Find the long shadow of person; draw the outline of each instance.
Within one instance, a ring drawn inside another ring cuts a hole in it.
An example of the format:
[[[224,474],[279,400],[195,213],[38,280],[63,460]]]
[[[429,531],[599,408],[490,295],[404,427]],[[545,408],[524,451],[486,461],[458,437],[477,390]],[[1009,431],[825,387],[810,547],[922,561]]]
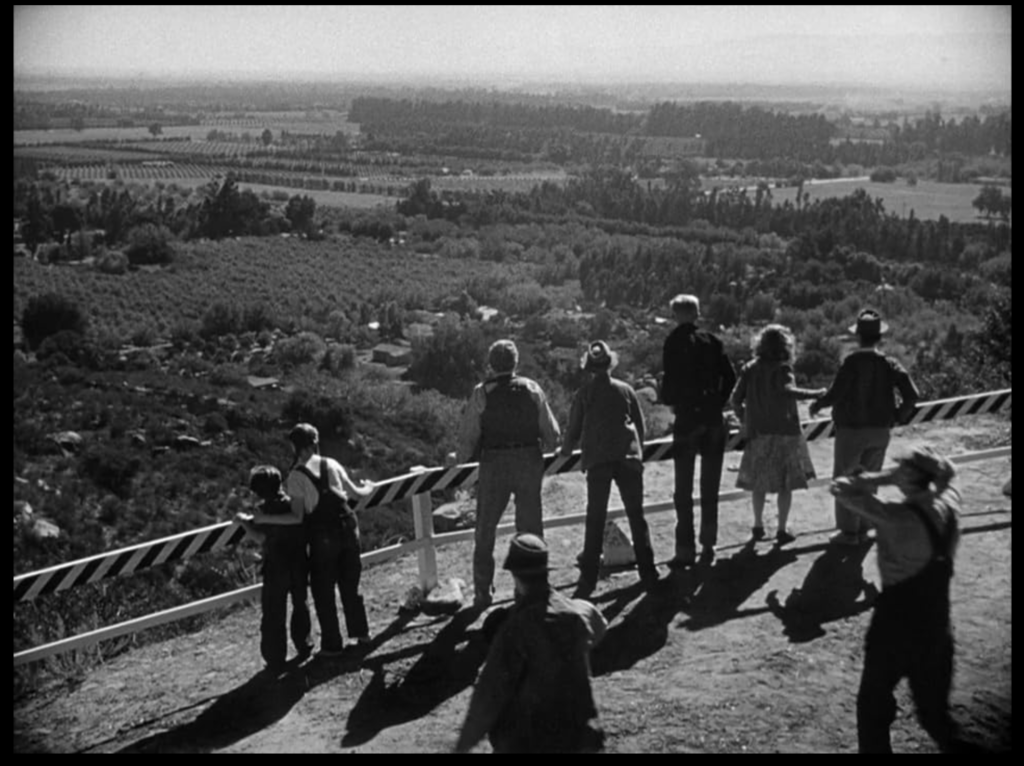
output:
[[[387,684],[385,662],[368,660],[364,665],[373,668],[373,676],[349,714],[341,746],[348,747],[366,743],[384,729],[423,717],[443,702],[474,683],[479,669],[487,654],[488,645],[480,630],[472,631],[467,630],[478,615],[469,610],[456,614],[426,647],[418,660],[404,677],[392,684]]]
[[[175,729],[159,733],[136,742],[119,751],[125,753],[208,753],[226,747],[271,725],[285,716],[304,694],[306,689],[306,680],[303,673],[295,671],[276,678],[262,671],[242,685],[221,696],[193,721]]]
[[[690,569],[673,572],[641,597],[621,621],[611,625],[604,637],[591,651],[591,669],[594,677],[629,668],[645,657],[651,656],[664,646],[668,637],[668,625],[678,613],[688,606],[693,594],[700,585],[701,575],[698,570]],[[599,607],[608,602],[602,613],[610,624],[635,596],[638,588],[634,585],[604,594],[594,601]]]
[[[784,624],[784,633],[792,643],[804,643],[825,635],[824,624],[858,614],[870,609],[879,592],[874,584],[864,579],[862,564],[870,546],[864,544],[852,547],[831,545],[814,561],[800,587],[792,590],[782,605],[779,600],[778,592],[773,590],[765,597],[768,607]]]
[[[743,603],[767,582],[776,571],[797,560],[797,549],[774,546],[766,553],[759,554],[752,542],[745,545],[729,558],[717,560],[712,568],[707,571],[697,592],[684,606],[683,610],[689,617],[678,626],[693,631],[708,628],[730,620],[768,612],[767,607],[742,608]]]
[[[261,671],[240,686],[222,695],[194,720],[177,728],[159,733],[133,743],[119,752],[169,752],[196,753],[211,752],[228,746],[270,726],[285,716],[307,691],[340,675],[354,671],[361,665],[360,657],[353,655],[342,659],[322,660],[316,657],[304,664],[298,658],[288,662],[284,674],[274,675]],[[369,652],[404,630],[413,615],[401,615],[373,639]]]

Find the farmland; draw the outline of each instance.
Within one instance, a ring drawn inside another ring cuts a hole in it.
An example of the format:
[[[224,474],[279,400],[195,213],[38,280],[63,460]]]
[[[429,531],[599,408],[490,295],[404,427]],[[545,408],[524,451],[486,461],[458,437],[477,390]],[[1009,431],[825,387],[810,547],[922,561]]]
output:
[[[338,131],[351,135],[358,135],[359,126],[348,122],[344,112],[331,111],[310,113],[300,112],[254,112],[243,118],[225,115],[212,115],[203,117],[197,125],[166,125],[161,128],[161,136],[195,141],[204,139],[211,129],[242,133],[248,132],[257,140],[262,130],[268,128],[277,136],[282,131],[298,134],[315,134],[332,135]],[[132,127],[87,127],[82,130],[76,130],[70,127],[14,131],[14,145],[19,146],[89,141],[142,141],[152,138],[147,125],[139,125]]]
[[[913,213],[918,220],[935,220],[944,214],[951,222],[970,223],[980,220],[977,209],[972,206],[972,201],[979,195],[981,184],[954,184],[923,180],[912,186],[900,181],[893,183],[882,183],[853,179],[838,179],[825,182],[806,182],[803,191],[813,200],[850,195],[857,189],[863,188],[871,198],[881,198],[887,211],[905,217]],[[773,201],[778,205],[786,201],[795,202],[797,191],[795,187],[771,189]],[[1003,193],[1010,193],[1008,188]]]

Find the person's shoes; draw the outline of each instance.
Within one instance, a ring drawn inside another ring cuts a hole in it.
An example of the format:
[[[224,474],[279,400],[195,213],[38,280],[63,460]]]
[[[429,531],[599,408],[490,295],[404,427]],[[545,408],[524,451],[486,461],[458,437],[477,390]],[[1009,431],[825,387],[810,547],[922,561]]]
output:
[[[763,526],[752,526],[751,538],[755,541],[763,540],[766,536],[765,530]]]
[[[794,542],[797,536],[786,530],[779,530],[776,535],[776,543],[781,546]]]
[[[350,655],[361,656],[369,651],[371,647],[371,640],[367,635],[353,640],[353,642],[346,646],[344,651],[346,655]]]
[[[678,570],[693,566],[696,562],[696,553],[692,550],[677,551],[674,558],[668,562],[669,569]]]
[[[836,545],[851,546],[856,546],[860,544],[860,537],[855,533],[851,533],[842,531],[838,531],[829,537],[829,542]]]
[[[308,659],[313,653],[313,648],[311,645],[307,645],[299,648],[295,661],[300,663]]]
[[[287,668],[286,662],[282,659],[281,661],[269,662],[265,664],[261,672],[267,676],[276,676],[282,674]]]
[[[713,546],[703,546],[699,559],[699,563],[703,565],[711,564],[715,559],[716,553]]]
[[[649,589],[657,585],[659,581],[659,575],[656,569],[651,571],[647,571],[640,574],[640,580],[643,587]]]
[[[870,531],[861,531],[858,536],[858,543],[862,545],[869,545],[874,539],[874,537],[870,535]]]
[[[577,599],[589,599],[596,588],[596,585],[588,582],[580,581],[573,593],[572,598]]]
[[[490,607],[493,602],[493,596],[489,595],[478,595],[474,597],[471,608],[475,610],[481,611]]]
[[[341,657],[344,653],[344,646],[336,647],[324,647],[322,646],[316,656],[328,659]]]

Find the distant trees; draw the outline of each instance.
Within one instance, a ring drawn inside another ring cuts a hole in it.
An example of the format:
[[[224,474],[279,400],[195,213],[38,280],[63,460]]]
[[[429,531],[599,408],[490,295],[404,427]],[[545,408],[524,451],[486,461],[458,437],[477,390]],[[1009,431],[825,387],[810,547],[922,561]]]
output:
[[[269,128],[265,128],[261,135],[261,140],[264,146],[269,146],[273,141],[273,136],[272,132]]]
[[[162,127],[159,123],[155,122],[149,125],[148,128],[149,133],[154,137],[162,134]]]
[[[21,326],[24,339],[30,349],[36,349],[44,339],[61,331],[69,331],[85,335],[88,325],[86,317],[75,302],[57,293],[46,293],[30,299],[22,313]]]
[[[994,216],[998,216],[1005,221],[1009,219],[1011,208],[1011,197],[1004,195],[999,187],[992,185],[985,185],[977,197],[972,202],[972,206],[978,209],[981,214],[990,219]]]
[[[308,196],[304,195],[294,195],[289,201],[285,210],[285,217],[289,220],[292,225],[293,231],[307,233],[311,229],[316,208],[316,204],[314,200]]]

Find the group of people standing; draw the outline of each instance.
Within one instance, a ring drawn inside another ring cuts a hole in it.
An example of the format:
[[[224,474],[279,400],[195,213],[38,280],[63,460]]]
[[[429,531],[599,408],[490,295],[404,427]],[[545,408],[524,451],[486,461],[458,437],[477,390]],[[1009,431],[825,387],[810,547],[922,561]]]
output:
[[[894,687],[908,676],[922,724],[944,749],[953,749],[957,738],[948,703],[954,656],[949,616],[949,583],[958,533],[959,499],[951,463],[924,446],[901,456],[895,469],[881,470],[893,425],[908,421],[920,396],[905,368],[877,348],[887,328],[876,311],[863,310],[851,330],[858,343],[827,389],[797,387],[794,372],[795,336],[784,326],[771,324],[754,336],[753,359],[735,371],[719,338],[697,326],[701,311],[696,296],[679,295],[670,304],[678,325],[664,342],[662,401],[673,408],[674,503],[677,514],[672,569],[713,562],[718,533],[718,496],[729,426],[723,413],[732,406],[746,440],[736,485],[752,492],[753,540],[765,538],[764,509],[767,494],[778,495],[777,546],[796,539],[787,522],[794,490],[806,488],[816,474],[800,424],[797,401],[811,400],[810,414],[831,406],[836,428],[832,490],[837,531],[830,539],[835,545],[861,545],[869,528],[876,529],[882,590],[867,637],[864,669],[857,705],[858,741],[861,752],[889,752],[889,729],[895,717]],[[630,527],[640,580],[648,588],[659,580],[643,505],[644,417],[634,388],[610,376],[618,357],[604,341],[592,341],[580,364],[590,375],[575,395],[560,453],[568,456],[578,444],[587,486],[587,512],[578,584],[571,599],[550,587],[539,501],[545,451],[553,448],[561,434],[538,384],[516,374],[517,355],[512,341],[498,341],[490,350],[492,377],[476,388],[464,413],[460,450],[450,461],[480,460],[474,577],[476,609],[492,604],[494,530],[512,493],[516,498],[516,529],[505,564],[515,580],[515,600],[495,638],[473,694],[456,750],[467,751],[488,734],[495,752],[593,752],[601,749],[602,737],[590,684],[589,653],[608,625],[588,600],[596,586],[611,483],[618,487]],[[700,528],[695,534],[693,489],[697,456],[700,460]],[[903,500],[886,504],[873,496],[886,483],[900,488]]]
[[[869,629],[857,711],[860,751],[887,751],[895,707],[892,689],[906,675],[924,727],[947,749],[956,740],[948,703],[954,653],[949,620],[949,582],[958,533],[959,495],[951,483],[955,472],[950,462],[923,447],[900,458],[895,468],[881,471],[892,426],[908,420],[919,394],[903,366],[877,349],[886,327],[877,312],[864,310],[851,330],[859,341],[827,389],[803,389],[794,382],[794,335],[783,325],[768,325],[753,338],[753,358],[736,373],[719,338],[698,326],[700,307],[695,295],[678,295],[670,304],[678,325],[664,341],[661,398],[674,412],[672,451],[676,521],[672,570],[713,562],[718,535],[718,495],[729,428],[724,412],[733,407],[746,443],[736,484],[752,493],[752,540],[765,539],[764,509],[767,494],[778,495],[777,546],[796,539],[788,524],[793,490],[806,488],[815,473],[797,411],[798,400],[811,400],[810,414],[830,406],[836,427],[832,489],[838,531],[830,538],[836,545],[860,545],[875,528],[883,588]],[[517,373],[519,354],[512,340],[499,340],[488,349],[490,377],[475,387],[464,409],[457,452],[449,454],[447,463],[479,462],[471,608],[482,612],[494,603],[496,529],[510,499],[514,498],[516,530],[503,566],[514,578],[514,605],[503,611],[455,748],[465,752],[487,735],[496,752],[597,752],[604,743],[590,682],[589,651],[607,631],[607,621],[589,600],[597,586],[611,485],[617,485],[629,524],[640,581],[648,589],[660,581],[642,500],[646,422],[635,389],[611,375],[619,358],[602,339],[590,343],[580,362],[588,377],[573,398],[564,439],[540,384]],[[334,597],[338,593],[355,650],[368,646],[369,628],[359,584],[361,570],[358,526],[351,499],[371,493],[372,482],[355,483],[336,459],[320,456],[316,428],[300,423],[288,435],[296,457],[285,481],[271,465],[253,468],[249,486],[262,501],[259,509],[236,519],[264,542],[261,651],[270,671],[283,670],[287,653],[286,602],[291,598],[290,634],[300,660],[312,654],[306,592],[309,584],[320,625],[322,656],[345,653]],[[541,504],[545,452],[557,449],[566,457],[579,445],[587,489],[586,521],[577,588],[570,599],[550,586]],[[693,490],[698,455],[700,459],[700,533],[696,533]],[[874,494],[885,483],[903,491],[901,502],[883,503]]]

